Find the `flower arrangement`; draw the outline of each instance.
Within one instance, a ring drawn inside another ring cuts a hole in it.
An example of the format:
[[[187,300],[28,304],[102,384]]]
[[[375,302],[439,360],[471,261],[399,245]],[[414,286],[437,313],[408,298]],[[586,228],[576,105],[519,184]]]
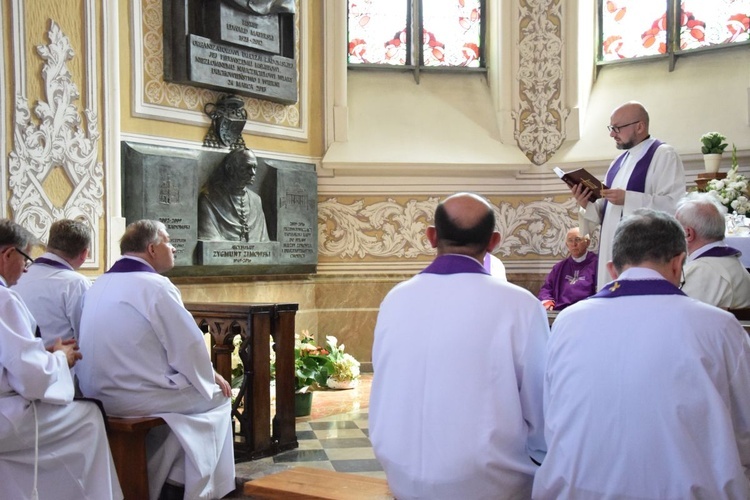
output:
[[[339,345],[336,337],[327,335],[325,348],[317,345],[313,335],[304,329],[300,334],[295,334],[294,352],[295,388],[295,393],[305,393],[312,389],[328,387],[333,389],[348,388],[355,386],[360,376],[360,363],[352,356],[344,351],[344,344]],[[234,339],[234,350],[232,356],[232,373],[233,403],[239,392],[244,376],[244,370],[239,352],[242,347],[242,339],[238,334]],[[270,352],[271,357],[270,361],[271,377],[275,379],[275,352],[272,344]]]
[[[339,345],[335,336],[326,336],[329,353],[325,367],[328,374],[326,385],[330,388],[348,388],[356,385],[360,376],[360,364],[354,357],[349,354],[344,352],[344,344]]]
[[[339,345],[336,337],[327,335],[325,348],[316,345],[313,336],[305,329],[301,335],[295,335],[295,372],[296,378],[295,391],[299,393],[305,392],[311,388],[318,388],[327,387],[336,389],[354,386],[360,375],[360,363],[352,356],[344,351],[344,344]]]
[[[701,136],[701,141],[702,145],[701,150],[702,154],[723,154],[724,150],[728,145],[726,142],[726,137],[722,134],[718,132],[710,132]]]
[[[750,215],[750,201],[748,198],[748,179],[743,175],[738,172],[738,163],[736,153],[736,146],[733,145],[732,160],[732,166],[724,179],[715,179],[711,180],[707,183],[705,191],[713,195],[722,205],[726,207],[729,213],[735,212],[740,215]]]
[[[313,336],[305,329],[301,335],[295,333],[295,344],[294,348],[295,360],[295,393],[306,393],[313,385],[322,385],[321,382],[325,383],[323,371],[326,361],[326,357],[330,352],[316,345]]]

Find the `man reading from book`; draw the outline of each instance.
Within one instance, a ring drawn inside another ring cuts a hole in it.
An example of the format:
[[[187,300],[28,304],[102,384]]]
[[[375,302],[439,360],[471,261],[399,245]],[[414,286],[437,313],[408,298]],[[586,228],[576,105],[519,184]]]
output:
[[[605,176],[604,184],[610,188],[600,190],[601,198],[590,202],[591,190],[579,183],[570,188],[580,207],[579,218],[582,234],[591,234],[595,224],[601,224],[597,287],[601,289],[608,281],[606,265],[612,258],[612,244],[616,227],[622,217],[629,215],[639,208],[649,208],[674,214],[677,202],[685,193],[685,177],[682,163],[674,148],[649,136],[649,114],[641,103],[631,101],[620,106],[612,112],[608,129],[618,149],[625,151],[612,162]]]

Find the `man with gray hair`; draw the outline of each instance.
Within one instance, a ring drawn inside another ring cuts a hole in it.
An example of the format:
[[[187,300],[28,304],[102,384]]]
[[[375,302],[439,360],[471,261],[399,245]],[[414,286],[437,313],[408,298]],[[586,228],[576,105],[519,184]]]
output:
[[[50,229],[46,253],[36,259],[14,287],[36,319],[41,336],[46,346],[53,345],[56,338],[77,340],[82,308],[83,295],[91,286],[90,280],[76,271],[85,261],[88,256],[91,239],[90,229],[82,222],[68,219],[54,221]]]
[[[102,415],[97,406],[89,402],[73,402],[74,388],[70,370],[81,358],[74,340],[56,339],[47,349],[34,334],[36,322],[19,295],[8,287],[14,285],[31,261],[29,255],[33,236],[19,225],[7,219],[0,219],[0,401],[0,485],[2,498],[82,498],[121,499],[122,495],[109,448]]]
[[[686,247],[684,232],[676,219],[665,213],[642,208],[620,222],[613,238],[613,261],[607,265],[614,280],[594,296],[562,311],[553,324],[548,350],[544,389],[547,455],[535,477],[533,495],[534,499],[587,498],[750,498],[750,344],[745,331],[732,314],[687,296],[679,288]]]
[[[230,398],[232,390],[226,380],[214,372],[202,333],[182,302],[180,292],[167,277],[159,275],[174,267],[174,251],[164,224],[150,220],[141,220],[128,225],[120,243],[122,258],[97,280],[85,295],[80,334],[81,352],[85,355],[78,372],[81,390],[85,396],[100,399],[108,414],[121,417],[160,416],[168,424],[151,430],[147,437],[148,467],[150,497],[204,499],[220,498],[235,489],[235,478]]]
[[[690,193],[679,201],[675,216],[682,226],[686,235],[688,255],[685,271],[683,290],[686,294],[707,303],[726,309],[746,308],[750,307],[750,275],[739,259],[741,251],[728,246],[724,243],[725,227],[724,207],[719,208],[718,202],[708,193]]]

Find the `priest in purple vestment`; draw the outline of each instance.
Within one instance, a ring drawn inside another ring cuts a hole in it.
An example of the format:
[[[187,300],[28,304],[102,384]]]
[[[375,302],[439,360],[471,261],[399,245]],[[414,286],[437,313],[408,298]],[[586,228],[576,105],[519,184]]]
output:
[[[541,288],[538,296],[546,310],[561,310],[596,293],[597,271],[598,258],[596,254],[588,251],[590,240],[588,234],[582,237],[578,228],[572,228],[566,233],[566,245],[570,254],[567,258],[554,265]]]
[[[599,240],[598,290],[610,280],[605,266],[611,260],[614,232],[620,220],[640,208],[647,208],[674,213],[677,201],[685,194],[685,175],[681,160],[674,148],[650,136],[648,112],[642,104],[632,101],[623,104],[613,111],[607,128],[618,150],[625,151],[613,161],[606,174],[604,184],[610,188],[601,191],[602,198],[590,203],[588,199],[590,191],[579,185],[571,189],[579,206],[579,223],[583,234],[592,234],[598,224],[601,228]]]

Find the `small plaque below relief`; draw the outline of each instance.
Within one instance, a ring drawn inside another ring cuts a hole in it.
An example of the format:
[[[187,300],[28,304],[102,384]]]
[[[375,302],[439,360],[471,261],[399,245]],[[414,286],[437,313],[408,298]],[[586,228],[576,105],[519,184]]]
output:
[[[208,241],[198,240],[198,254],[201,265],[231,265],[235,266],[248,265],[258,265],[275,264],[278,260],[279,242],[252,242]]]

